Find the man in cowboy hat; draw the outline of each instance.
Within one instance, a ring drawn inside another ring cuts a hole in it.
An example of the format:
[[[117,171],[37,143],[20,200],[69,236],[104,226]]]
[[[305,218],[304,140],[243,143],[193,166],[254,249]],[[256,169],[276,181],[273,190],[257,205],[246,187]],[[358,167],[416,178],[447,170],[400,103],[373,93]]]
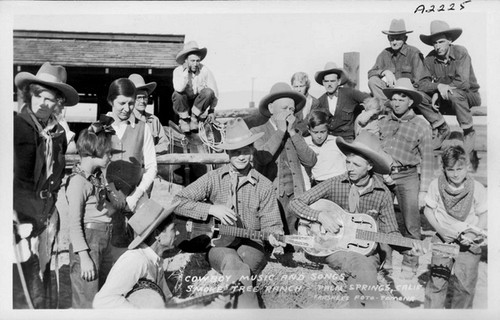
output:
[[[184,45],[184,48],[177,54],[176,59],[177,63],[181,65],[173,70],[173,86],[175,91],[172,96],[173,108],[180,118],[179,125],[182,131],[186,133],[198,130],[198,120],[213,119],[213,113],[217,103],[218,91],[214,76],[210,70],[201,62],[205,57],[207,53],[207,48],[199,48],[195,41],[190,41]]]
[[[226,225],[234,225],[237,218],[241,221],[245,229],[258,230],[271,233],[269,243],[274,247],[284,246],[282,242],[277,241],[273,234],[283,234],[283,228],[277,203],[272,184],[267,178],[255,170],[252,166],[255,150],[253,144],[265,134],[263,133],[252,133],[242,118],[237,118],[229,121],[226,128],[226,137],[220,148],[225,149],[230,159],[230,163],[199,178],[176,195],[174,201],[181,201],[175,210],[176,214],[198,220],[206,220],[210,215],[216,218]],[[251,274],[258,275],[264,268],[267,262],[262,240],[255,240],[243,239],[238,244],[228,247],[212,247],[208,253],[208,259],[212,268],[223,274],[231,277],[230,282],[240,280],[248,288],[252,287],[252,281],[247,279]],[[238,306],[244,308],[259,308],[256,294],[251,290],[246,290],[239,298]],[[210,203],[206,203],[207,198]]]
[[[167,152],[170,142],[158,117],[153,114],[146,112],[149,97],[156,88],[156,82],[145,83],[144,78],[138,74],[132,74],[128,77],[134,84],[137,90],[135,104],[133,111],[134,117],[146,123],[150,127],[156,152],[162,154]]]
[[[437,109],[441,107],[450,107],[455,111],[458,122],[464,133],[464,145],[466,152],[470,155],[475,146],[475,131],[473,127],[473,118],[470,109],[472,106],[481,106],[481,98],[478,91],[479,87],[471,62],[471,58],[465,47],[453,43],[462,33],[462,29],[458,28],[450,28],[447,22],[436,20],[431,22],[430,31],[430,35],[420,35],[421,41],[435,48],[426,57],[424,62],[432,77],[432,84],[424,91],[432,97],[432,105]]]
[[[353,141],[355,135],[354,130],[354,121],[356,117],[360,112],[360,104],[371,95],[350,87],[343,87],[349,80],[344,70],[340,68],[333,62],[327,62],[323,70],[316,72],[315,77],[316,82],[324,87],[326,91],[322,96],[318,98],[319,102],[319,109],[327,113],[330,117],[331,121],[328,126],[329,134],[342,137],[349,141]]]
[[[322,182],[290,202],[290,210],[300,218],[310,221],[319,222],[325,230],[333,234],[337,234],[342,226],[340,217],[336,210],[344,210],[350,213],[365,213],[373,217],[377,223],[379,232],[394,235],[400,235],[394,211],[392,196],[379,175],[375,175],[372,173],[385,174],[389,173],[391,160],[389,156],[381,150],[380,142],[377,136],[363,130],[353,142],[348,142],[341,137],[337,137],[336,142],[340,150],[345,154],[347,171],[341,175],[333,177]],[[335,270],[340,269],[346,276],[350,308],[383,308],[377,284],[377,271],[380,261],[378,253],[382,256],[389,246],[381,244],[379,250],[367,256],[351,251],[336,251],[326,257],[326,263]],[[309,206],[321,199],[326,199],[332,201],[340,207],[336,208],[331,205],[311,207]],[[414,248],[407,253],[415,254],[422,250],[422,245],[416,244]]]
[[[66,83],[67,75],[65,68],[46,62],[41,66],[36,75],[26,72],[21,72],[16,75],[14,81],[24,103],[23,110],[14,117],[14,178],[13,185],[14,227],[18,268],[14,268],[13,308],[50,308],[50,302],[45,291],[50,287],[46,280],[50,280],[50,260],[53,242],[57,234],[58,214],[55,206],[59,189],[64,175],[67,141],[64,128],[59,124],[55,116],[56,110],[75,105],[80,101],[77,91]],[[22,282],[26,281],[27,291],[23,291]]]
[[[391,177],[394,183],[390,189],[395,192],[403,219],[405,227],[402,231],[402,235],[420,240],[421,235],[420,208],[425,205],[425,198],[427,190],[433,176],[433,168],[434,158],[432,146],[432,135],[430,126],[426,121],[416,116],[412,108],[418,105],[422,99],[422,95],[416,91],[409,78],[401,78],[396,81],[394,88],[383,89],[384,94],[392,101],[392,113],[380,120],[379,124],[382,147],[393,159],[391,170]],[[402,265],[403,277],[410,278],[415,274],[418,266],[418,257],[404,255]],[[388,269],[390,260],[389,254],[388,263]]]
[[[313,150],[309,148],[301,135],[296,132],[296,114],[302,110],[305,100],[305,96],[291,89],[288,84],[280,82],[273,85],[269,94],[262,98],[259,104],[259,110],[261,114],[269,119],[266,123],[251,129],[254,133],[263,133],[262,137],[255,142],[255,147],[257,151],[255,155],[255,166],[257,170],[273,182],[273,188],[280,203],[283,223],[287,234],[296,234],[296,218],[288,212],[287,207],[290,199],[303,193],[305,188],[301,165],[310,168],[316,164],[317,158]],[[287,251],[292,249],[288,246]]]
[[[442,142],[450,133],[450,129],[441,114],[431,106],[431,97],[423,93],[424,90],[428,90],[431,80],[431,76],[424,64],[424,59],[422,53],[415,47],[407,44],[408,34],[414,32],[406,30],[404,19],[392,19],[389,30],[381,32],[387,35],[390,45],[379,54],[373,67],[368,72],[368,85],[373,96],[386,100],[387,99],[382,90],[386,88],[393,88],[397,79],[404,77],[410,79],[415,89],[419,91],[423,96],[420,104],[415,106],[431,125],[435,132],[434,143],[434,148],[439,148]]]

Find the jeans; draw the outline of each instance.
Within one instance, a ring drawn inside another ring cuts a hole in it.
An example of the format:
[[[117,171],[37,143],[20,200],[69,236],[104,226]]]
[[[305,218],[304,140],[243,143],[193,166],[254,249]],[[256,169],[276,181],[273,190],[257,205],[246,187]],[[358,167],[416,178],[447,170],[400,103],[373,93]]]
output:
[[[472,250],[468,247],[461,246],[458,257],[454,258],[450,258],[435,254],[432,255],[430,277],[425,289],[425,308],[444,308],[447,294],[450,287],[452,293],[451,308],[454,309],[465,308],[470,309],[472,307],[478,275],[478,267],[481,255],[481,250]],[[436,235],[431,242],[442,242]]]
[[[355,252],[342,251],[338,251],[325,258],[328,265],[335,270],[345,274],[347,282],[347,291],[349,298],[349,304],[351,308],[382,308],[381,296],[377,284],[377,270],[379,263],[378,255],[365,256]]]
[[[69,248],[70,256],[70,274],[72,293],[72,308],[78,308],[91,309],[94,297],[104,283],[115,260],[115,250],[119,250],[122,248],[116,248],[111,245],[111,238],[112,230],[111,225],[108,231],[84,228],[85,237],[89,248],[89,253],[94,263],[96,270],[96,279],[92,281],[87,281],[81,278],[81,262],[78,253],[74,253],[71,243]]]
[[[443,115],[439,112],[434,110],[431,105],[431,98],[425,92],[419,91],[423,98],[421,103],[416,107],[424,117],[431,125],[432,128],[434,129],[445,123]],[[382,98],[380,99],[385,100],[390,99],[381,91],[390,87],[379,77],[370,77],[368,82],[368,86],[374,97]]]
[[[481,100],[480,96],[478,92],[473,92],[456,89],[454,89],[452,95],[449,95],[449,100],[440,99],[439,104],[443,106],[447,106],[451,108],[455,113],[459,124],[462,129],[470,129],[473,125],[473,119],[470,108],[473,106],[481,106]]]
[[[225,276],[230,276],[230,283],[241,279],[241,277],[248,277],[252,275],[259,275],[267,263],[266,257],[262,248],[257,245],[242,244],[236,248],[216,247],[209,249],[208,257],[211,267],[220,273]],[[259,308],[258,300],[256,293],[251,290],[246,290],[238,297],[237,308]],[[245,279],[241,281],[245,288],[253,288],[253,284],[251,280]]]
[[[216,105],[218,100],[213,90],[209,88],[205,88],[198,93],[194,99],[189,98],[186,93],[181,93],[174,91],[172,95],[173,108],[176,114],[177,114],[182,118],[186,118],[190,117],[192,111],[194,115],[198,116],[203,113],[210,107],[214,109]]]
[[[395,183],[394,189],[404,223],[404,227],[401,231],[402,236],[420,240],[421,240],[421,221],[418,200],[420,182],[417,170],[417,167],[409,170],[397,173],[391,174],[391,176]],[[418,267],[418,256],[411,256],[404,254],[402,265],[403,269],[408,268],[415,272]]]

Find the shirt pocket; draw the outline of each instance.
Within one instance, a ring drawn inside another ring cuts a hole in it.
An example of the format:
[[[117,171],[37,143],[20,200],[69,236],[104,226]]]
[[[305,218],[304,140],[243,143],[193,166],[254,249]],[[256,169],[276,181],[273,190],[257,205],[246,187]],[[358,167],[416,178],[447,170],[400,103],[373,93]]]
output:
[[[410,66],[402,66],[401,73],[402,71],[402,76],[403,78],[407,78],[412,79],[412,67]]]

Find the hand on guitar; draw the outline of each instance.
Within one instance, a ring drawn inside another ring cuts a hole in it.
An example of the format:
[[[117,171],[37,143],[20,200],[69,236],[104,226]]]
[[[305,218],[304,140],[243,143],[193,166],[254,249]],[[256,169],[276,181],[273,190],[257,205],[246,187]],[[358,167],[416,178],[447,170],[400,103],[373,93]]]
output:
[[[412,256],[421,256],[425,254],[428,251],[426,247],[425,248],[422,241],[413,241],[412,244],[412,249],[411,249],[405,254]]]
[[[334,213],[333,212],[321,211],[318,217],[318,220],[326,231],[332,233],[337,234],[340,230],[341,225],[342,227],[341,219]]]
[[[274,234],[270,234],[268,238],[269,243],[275,248],[281,247],[285,247],[286,245],[285,243],[278,240],[276,238]],[[280,234],[282,234],[281,232]]]
[[[212,205],[209,210],[209,214],[215,217],[220,220],[222,224],[227,225],[233,225],[236,220],[237,220],[236,215],[234,211],[223,205]]]

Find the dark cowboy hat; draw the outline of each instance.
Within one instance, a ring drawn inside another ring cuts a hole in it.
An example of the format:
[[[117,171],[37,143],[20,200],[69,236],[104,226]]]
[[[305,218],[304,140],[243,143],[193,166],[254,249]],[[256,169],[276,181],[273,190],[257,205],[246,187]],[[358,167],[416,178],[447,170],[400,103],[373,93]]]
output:
[[[462,28],[450,28],[447,22],[439,20],[435,20],[431,22],[430,29],[430,35],[426,35],[420,34],[420,38],[422,42],[428,45],[433,46],[433,42],[437,37],[445,35],[453,42],[462,34]]]
[[[396,35],[407,34],[412,32],[414,31],[407,31],[405,25],[405,21],[402,19],[393,19],[391,22],[389,30],[383,31],[381,32],[387,35]]]
[[[392,160],[390,156],[382,150],[379,138],[374,134],[367,131],[361,131],[360,133],[353,142],[347,142],[341,137],[337,137],[336,142],[339,148],[344,154],[353,153],[359,155],[372,163],[374,173],[386,174],[390,173]]]
[[[49,62],[45,62],[38,71],[36,75],[34,75],[28,72],[20,72],[15,77],[15,84],[17,88],[22,88],[32,83],[37,83],[58,90],[65,98],[65,106],[75,106],[79,101],[78,92],[70,85],[66,84],[67,78],[67,74],[66,70],[63,66],[53,65]]]
[[[305,96],[298,92],[293,90],[288,83],[280,82],[273,85],[271,89],[269,94],[268,94],[262,98],[259,104],[259,110],[262,115],[269,118],[271,114],[269,110],[268,105],[278,99],[283,98],[290,98],[294,100],[295,104],[295,113],[299,112],[304,106],[306,100]]]
[[[245,122],[242,118],[235,118],[237,119],[232,119],[227,123],[225,131],[225,140],[219,147],[226,150],[235,150],[244,147],[253,143],[264,135],[264,132],[262,132],[255,134],[250,130]]]
[[[391,99],[394,93],[403,92],[413,100],[411,107],[417,107],[421,102],[423,97],[419,92],[415,90],[412,84],[410,79],[406,78],[401,78],[396,81],[394,88],[383,89],[383,93],[385,94],[387,98]]]
[[[157,83],[155,82],[151,82],[146,84],[144,79],[141,75],[133,73],[127,78],[132,81],[136,87],[137,91],[142,90],[143,90],[147,91],[149,95],[150,94],[154,91],[157,85]]]
[[[185,43],[183,49],[177,54],[176,58],[176,62],[181,65],[185,62],[186,57],[190,54],[195,53],[200,56],[200,61],[204,59],[206,57],[207,53],[207,48],[199,48],[197,42],[193,41],[192,41]]]
[[[325,75],[332,74],[337,74],[338,76],[341,80],[340,85],[341,85],[345,84],[348,80],[347,74],[346,73],[343,69],[338,67],[336,63],[332,62],[327,62],[324,68],[324,70],[316,72],[315,76],[315,80],[318,84],[323,85],[323,79]]]

